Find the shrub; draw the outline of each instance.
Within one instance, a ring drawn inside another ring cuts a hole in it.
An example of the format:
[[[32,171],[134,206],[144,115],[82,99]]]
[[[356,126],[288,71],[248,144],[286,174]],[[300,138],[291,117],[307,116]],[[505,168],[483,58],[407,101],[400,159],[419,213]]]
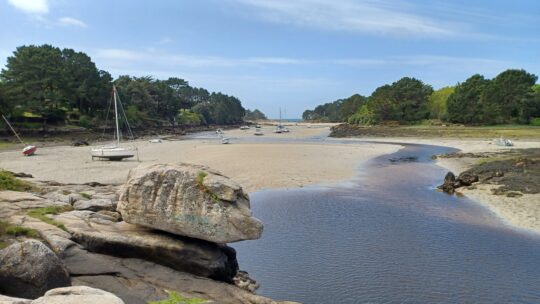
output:
[[[193,126],[197,126],[202,124],[202,120],[200,114],[193,112],[189,110],[181,109],[178,114],[177,117],[178,124],[183,125]]]
[[[367,104],[363,104],[357,112],[349,117],[348,122],[348,123],[352,124],[371,125],[377,123],[374,113],[369,109]]]
[[[88,116],[86,115],[82,115],[79,120],[79,125],[84,128],[89,129],[93,127],[92,119]]]
[[[530,125],[536,126],[540,126],[540,118],[532,118],[530,121]]]

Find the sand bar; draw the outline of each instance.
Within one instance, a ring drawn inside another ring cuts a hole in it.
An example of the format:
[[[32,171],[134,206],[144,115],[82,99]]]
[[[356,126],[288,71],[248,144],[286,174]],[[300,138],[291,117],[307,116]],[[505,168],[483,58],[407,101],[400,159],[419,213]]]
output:
[[[234,130],[225,132],[228,137],[232,137],[231,144],[224,146],[218,138],[174,141],[167,141],[157,144],[142,141],[134,142],[139,150],[140,163],[135,160],[125,160],[120,162],[92,161],[89,152],[91,147],[81,147],[61,146],[38,149],[38,155],[31,157],[22,157],[19,151],[0,152],[0,167],[11,171],[30,173],[38,180],[50,180],[66,183],[83,183],[93,181],[118,184],[125,182],[129,170],[141,164],[187,162],[207,165],[236,180],[249,192],[270,188],[295,188],[309,185],[342,181],[354,177],[360,164],[377,156],[397,151],[401,146],[386,144],[366,144],[348,145],[328,143],[305,143],[292,141],[284,143],[250,143],[249,138],[253,137],[253,130],[247,131]],[[262,127],[266,138],[285,138],[300,139],[319,135],[324,137],[328,132],[328,126],[290,126],[291,132],[287,134],[273,134],[270,126]]]

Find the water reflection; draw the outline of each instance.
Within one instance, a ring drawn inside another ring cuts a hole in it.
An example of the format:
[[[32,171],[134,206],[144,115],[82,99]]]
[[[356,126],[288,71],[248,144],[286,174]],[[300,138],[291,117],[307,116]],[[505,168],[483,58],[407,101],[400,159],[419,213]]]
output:
[[[295,300],[308,303],[540,303],[540,237],[505,226],[484,208],[464,198],[455,197],[434,191],[434,187],[440,182],[445,172],[430,160],[431,155],[448,151],[446,148],[408,144],[405,148],[390,156],[383,156],[360,168],[358,177],[345,186],[311,187],[296,190],[264,191],[251,194],[253,211],[265,224],[263,239],[232,244],[238,251],[239,264],[262,284],[259,294],[279,299]],[[388,160],[413,157],[415,161],[392,161]]]

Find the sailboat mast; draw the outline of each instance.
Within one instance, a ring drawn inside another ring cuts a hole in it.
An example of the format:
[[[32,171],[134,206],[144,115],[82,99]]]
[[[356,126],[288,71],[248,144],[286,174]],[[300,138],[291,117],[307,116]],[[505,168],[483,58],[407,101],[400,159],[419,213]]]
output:
[[[17,138],[21,143],[21,144],[25,145],[25,144],[21,138],[11,125],[7,119],[3,114],[2,117],[11,130]]]
[[[116,130],[116,135],[117,145],[121,144],[120,143],[120,134],[118,116],[117,97],[117,93],[115,85],[113,85],[113,95],[115,112]]]

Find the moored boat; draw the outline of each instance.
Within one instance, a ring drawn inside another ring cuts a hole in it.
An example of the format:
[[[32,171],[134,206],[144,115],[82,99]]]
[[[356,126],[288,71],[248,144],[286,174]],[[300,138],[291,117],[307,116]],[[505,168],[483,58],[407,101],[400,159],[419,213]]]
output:
[[[25,156],[29,156],[34,155],[37,150],[37,147],[33,145],[27,145],[22,139],[11,125],[7,119],[3,114],[2,117],[3,118],[5,122],[14,134],[21,144],[25,145],[25,146],[22,151],[23,155]]]
[[[103,146],[94,148],[91,149],[91,153],[92,159],[96,158],[100,159],[115,160],[120,160],[134,157],[138,153],[138,149],[133,146],[128,146],[120,145],[120,130],[118,116],[118,108],[119,100],[117,98],[118,94],[115,86],[113,84],[113,97],[115,113],[116,131],[115,135],[116,143],[112,145]],[[128,124],[127,126],[129,131],[131,132]]]

